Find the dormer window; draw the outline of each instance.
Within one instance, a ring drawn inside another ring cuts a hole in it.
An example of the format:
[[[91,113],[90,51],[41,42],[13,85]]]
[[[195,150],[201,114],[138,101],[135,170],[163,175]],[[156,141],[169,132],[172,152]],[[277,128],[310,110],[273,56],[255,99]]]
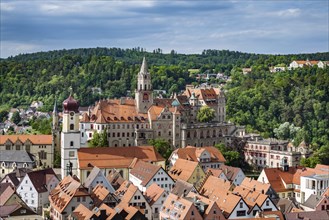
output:
[[[17,167],[16,162],[13,162],[12,167],[15,169]]]

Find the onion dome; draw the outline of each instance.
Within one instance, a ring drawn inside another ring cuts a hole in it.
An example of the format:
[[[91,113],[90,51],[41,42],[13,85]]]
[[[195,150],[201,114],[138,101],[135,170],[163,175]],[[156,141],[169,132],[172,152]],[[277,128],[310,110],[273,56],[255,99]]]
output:
[[[63,105],[64,111],[65,113],[72,112],[78,113],[79,112],[78,108],[79,110],[79,102],[76,100],[70,95],[67,99],[63,101]]]

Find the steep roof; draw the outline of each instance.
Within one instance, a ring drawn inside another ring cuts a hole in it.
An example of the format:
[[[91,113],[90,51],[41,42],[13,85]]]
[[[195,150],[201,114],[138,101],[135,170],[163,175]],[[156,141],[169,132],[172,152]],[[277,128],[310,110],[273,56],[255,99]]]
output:
[[[88,188],[92,183],[93,181],[98,175],[101,171],[99,168],[95,166],[90,173],[84,182],[83,185]]]
[[[217,177],[213,176],[210,175],[203,183],[200,188],[199,191],[200,194],[205,196],[210,199],[215,201],[219,197],[225,194],[229,191],[231,187],[231,183],[228,181],[221,179]]]
[[[95,107],[93,108],[89,117],[89,122],[98,123],[103,123],[130,122],[134,122],[138,121],[140,122],[147,121],[147,114],[139,113],[137,111],[134,99],[124,98],[120,98],[122,99],[101,100],[97,102]]]
[[[9,186],[8,186],[3,190],[1,190],[0,197],[0,206],[3,206],[7,201],[15,192],[15,191],[11,186],[10,184]]]
[[[254,190],[260,193],[266,194],[270,188],[271,186],[270,184],[261,182],[258,181],[248,177],[247,177],[241,182],[240,186],[247,189],[251,191],[255,191]]]
[[[181,197],[182,196],[186,195],[187,194],[191,191],[196,191],[195,187],[193,186],[194,185],[183,180],[177,179],[177,180],[174,185],[174,186],[171,191],[171,193]]]
[[[146,198],[148,203],[152,206],[165,192],[166,191],[155,183],[153,183],[147,188],[144,194],[145,198]]]
[[[15,187],[19,186],[20,180],[21,179],[25,176],[27,172],[31,172],[33,170],[26,168],[19,168],[13,171],[14,172],[8,173],[8,174],[4,176],[2,180],[6,178],[10,179],[10,180]]]
[[[315,209],[317,205],[322,198],[320,195],[317,195],[311,194],[308,198],[302,205],[310,208]]]
[[[168,173],[174,180],[180,179],[186,181],[188,181],[199,164],[197,162],[181,159],[177,159],[177,160]]]
[[[241,168],[229,166],[222,164],[221,165],[219,168],[221,170],[222,170],[226,177],[229,181],[234,181],[234,180],[238,174],[241,170]]]
[[[93,190],[92,191],[91,196],[94,202],[95,207],[96,206],[99,206],[106,198],[110,193],[110,191],[105,188],[102,184],[97,184]]]
[[[176,149],[174,152],[178,155],[178,158],[182,159],[189,160],[197,162],[199,161],[198,159],[205,150],[208,152],[209,152],[211,159],[212,162],[219,162],[223,163],[226,161],[224,157],[220,151],[216,148],[212,146],[204,147],[200,147],[186,146],[188,147]]]
[[[146,162],[139,160],[138,160],[134,167],[130,172],[130,174],[142,181],[141,184],[141,185],[145,187],[150,180],[154,177],[161,168],[161,166],[156,165]]]
[[[265,201],[269,198],[268,195],[266,195],[257,191],[252,191],[254,190],[247,189],[240,185],[234,188],[233,193],[237,193],[236,194],[241,196],[248,205],[251,208],[255,206],[256,204],[260,207],[262,206]]]
[[[157,152],[153,146],[138,146],[136,147],[119,147],[113,148],[109,147],[95,148],[80,148],[78,151],[78,155],[79,165],[80,169],[90,169],[94,166],[101,168],[118,168],[129,167],[135,158],[145,161],[150,161],[155,162],[164,161],[165,159]]]
[[[76,179],[70,176],[66,176],[50,193],[49,198],[50,203],[52,207],[56,209],[60,214],[64,211],[66,207],[71,201],[74,197],[83,196],[89,196],[87,189],[82,186],[80,182]]]
[[[48,191],[47,186],[47,184],[52,177],[57,177],[55,173],[52,168],[48,168],[48,169],[33,171],[26,174],[28,176],[32,183],[34,187],[37,191],[39,193],[47,192]]]
[[[313,211],[301,212],[289,213],[285,214],[286,220],[306,219],[311,220],[328,220],[329,218],[329,211],[323,210],[319,211]]]
[[[34,145],[51,145],[52,143],[52,135],[1,135],[0,141],[0,145],[4,145],[7,140],[12,141],[10,142],[14,143],[18,140],[19,140],[24,143],[28,140]]]

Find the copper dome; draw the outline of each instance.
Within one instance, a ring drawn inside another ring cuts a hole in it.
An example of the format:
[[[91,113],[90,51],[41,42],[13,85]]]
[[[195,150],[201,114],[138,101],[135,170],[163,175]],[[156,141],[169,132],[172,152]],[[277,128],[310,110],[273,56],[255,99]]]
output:
[[[79,106],[79,102],[76,100],[70,95],[67,99],[63,101],[63,104],[64,112],[72,112],[72,111],[76,113],[77,113],[80,111],[78,110]]]

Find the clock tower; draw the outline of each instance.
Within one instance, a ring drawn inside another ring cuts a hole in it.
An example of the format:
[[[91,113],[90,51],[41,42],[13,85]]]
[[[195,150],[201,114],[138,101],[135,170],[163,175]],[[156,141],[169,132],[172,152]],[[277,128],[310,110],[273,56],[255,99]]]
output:
[[[147,113],[148,110],[151,105],[152,107],[153,101],[153,92],[151,80],[151,75],[148,71],[148,69],[145,57],[144,57],[140,71],[138,74],[137,84],[137,88],[135,92],[135,98],[137,110],[140,113]]]
[[[79,103],[70,95],[67,99],[63,101],[63,119],[61,137],[61,172],[62,178],[68,175],[77,175],[77,163],[78,165],[77,156],[77,151],[80,147],[80,142],[79,119]]]

